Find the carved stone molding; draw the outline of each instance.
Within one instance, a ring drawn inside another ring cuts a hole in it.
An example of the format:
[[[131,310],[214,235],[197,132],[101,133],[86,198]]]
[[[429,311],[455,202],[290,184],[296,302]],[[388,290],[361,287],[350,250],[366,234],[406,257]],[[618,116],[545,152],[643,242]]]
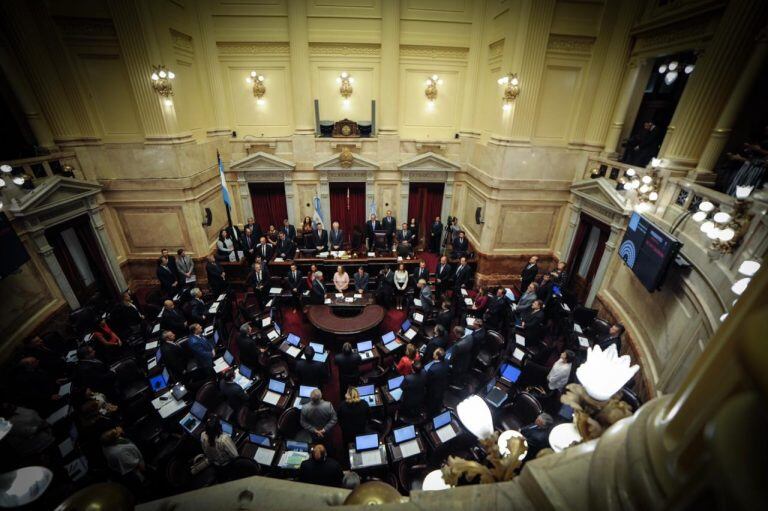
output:
[[[500,58],[503,54],[503,48],[505,43],[505,39],[501,39],[489,45],[488,55],[488,59]]]
[[[172,40],[174,47],[186,51],[193,52],[192,37],[186,34],[171,28],[169,30]]]
[[[457,47],[425,46],[416,45],[400,45],[400,57],[410,57],[434,59],[466,60],[469,52],[469,48]]]
[[[378,56],[380,53],[380,45],[376,44],[358,43],[360,44],[350,43],[346,44],[330,43],[310,43],[309,48],[310,56]]]
[[[290,48],[288,42],[217,42],[218,51],[220,55],[290,55]]]
[[[116,38],[116,31],[111,20],[107,19],[87,18],[77,18],[64,17],[60,18],[56,18],[56,24],[61,32],[62,36],[66,38]]]
[[[705,19],[689,20],[685,23],[670,27],[662,27],[646,33],[638,34],[636,43],[633,50],[633,54],[648,52],[670,47],[675,47],[684,42],[703,42],[711,38],[714,31],[714,25],[712,19],[703,18]]]
[[[549,39],[547,47],[548,51],[552,51],[564,53],[576,53],[587,54],[591,53],[595,39],[591,37],[569,36],[561,35],[551,35]]]

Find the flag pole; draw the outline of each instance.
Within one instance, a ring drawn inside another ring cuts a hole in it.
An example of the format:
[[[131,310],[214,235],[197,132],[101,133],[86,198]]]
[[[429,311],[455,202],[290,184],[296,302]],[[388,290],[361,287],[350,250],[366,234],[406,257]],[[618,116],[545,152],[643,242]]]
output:
[[[223,163],[222,163],[219,151],[217,149],[217,164],[221,175],[222,185],[225,191],[223,195],[229,230],[233,236],[233,246],[235,240],[237,240],[231,216],[231,210],[229,202],[227,199],[229,197],[227,188],[226,190],[223,168]],[[239,261],[238,251],[238,247],[236,245],[234,248],[235,257],[236,261]]]

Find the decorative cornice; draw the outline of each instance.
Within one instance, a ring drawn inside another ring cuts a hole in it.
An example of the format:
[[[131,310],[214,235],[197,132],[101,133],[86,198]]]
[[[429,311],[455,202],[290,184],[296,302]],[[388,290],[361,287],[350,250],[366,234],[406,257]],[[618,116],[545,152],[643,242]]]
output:
[[[502,39],[490,44],[488,50],[488,59],[500,58],[503,54],[503,48],[505,43],[505,39]]]
[[[290,45],[286,42],[217,42],[218,51],[220,55],[290,55]]]
[[[469,52],[468,48],[459,47],[426,46],[416,45],[400,45],[400,57],[410,57],[434,59],[466,60]]]
[[[64,38],[96,38],[100,39],[109,38],[116,38],[116,30],[111,20],[98,18],[81,18],[61,17],[56,19],[56,24]]]
[[[714,27],[712,19],[706,18],[699,18],[670,27],[664,27],[638,35],[633,54],[645,52],[678,45],[682,42],[695,41],[706,41],[713,35]]]
[[[578,53],[587,54],[591,53],[595,39],[591,37],[570,36],[554,34],[550,36],[547,47],[548,51],[552,51],[566,53]]]
[[[309,52],[310,56],[379,56],[380,52],[380,44],[352,43],[341,44],[337,43],[311,43],[309,46]]]
[[[193,52],[192,37],[186,34],[171,28],[169,29],[173,44],[177,49]]]

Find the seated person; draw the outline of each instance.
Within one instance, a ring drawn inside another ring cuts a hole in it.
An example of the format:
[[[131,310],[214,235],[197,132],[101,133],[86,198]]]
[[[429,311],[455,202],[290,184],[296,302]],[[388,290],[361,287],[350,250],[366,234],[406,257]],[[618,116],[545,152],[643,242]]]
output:
[[[465,232],[461,230],[458,235],[458,237],[453,240],[452,247],[452,253],[451,257],[454,259],[458,259],[464,256],[467,256],[469,252],[469,245],[468,241],[465,236]]]
[[[302,462],[299,468],[298,479],[300,482],[319,485],[337,487],[341,487],[344,475],[340,465],[335,459],[328,457],[326,448],[322,444],[313,446],[310,458]]]
[[[349,276],[342,265],[337,266],[337,271],[334,275],[333,280],[334,286],[338,292],[342,293],[347,290],[349,286],[350,280]]]
[[[242,406],[248,402],[248,396],[240,385],[235,382],[235,371],[231,368],[223,372],[220,382],[219,380],[219,390],[226,400],[230,408],[237,414]]]
[[[522,427],[520,431],[524,436],[528,443],[528,451],[526,455],[526,459],[534,459],[540,450],[549,447],[549,435],[554,423],[553,419],[548,413],[541,413],[535,420],[533,424]]]
[[[205,424],[205,428],[200,437],[201,446],[205,456],[214,467],[222,467],[238,457],[237,449],[231,437],[222,431],[221,423],[218,415],[212,414],[208,418]]]
[[[9,447],[18,455],[23,458],[34,455],[40,454],[54,443],[55,439],[51,431],[51,426],[34,410],[9,403],[3,403],[0,407],[0,416],[4,417],[11,423],[12,427],[4,440],[4,444]]]
[[[486,310],[488,303],[489,298],[485,288],[479,285],[476,297],[475,297],[473,306],[468,310],[473,316],[478,317],[482,317]]]
[[[102,450],[108,466],[112,471],[120,476],[130,486],[136,486],[144,480],[145,465],[142,453],[135,444],[125,437],[121,427],[117,427],[102,433],[101,438]]]
[[[413,373],[413,362],[421,360],[421,358],[414,344],[408,343],[406,347],[405,353],[397,364],[396,367],[398,374],[405,376]]]
[[[426,395],[426,384],[420,360],[415,360],[412,364],[413,372],[405,377],[401,386],[402,390],[402,396],[400,402],[400,412],[407,417],[416,417],[421,413]]]

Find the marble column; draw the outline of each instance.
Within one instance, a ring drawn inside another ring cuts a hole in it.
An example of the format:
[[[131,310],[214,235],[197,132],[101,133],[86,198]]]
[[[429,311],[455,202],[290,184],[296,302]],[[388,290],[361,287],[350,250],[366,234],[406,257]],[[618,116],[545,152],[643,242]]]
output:
[[[567,262],[569,259],[574,248],[573,243],[578,227],[582,208],[579,202],[576,204],[570,204],[569,209],[570,213],[568,217],[567,232],[563,239],[563,240],[560,252],[561,256],[561,260]],[[568,269],[571,273],[574,270],[570,268]]]
[[[80,304],[55,255],[53,249],[48,242],[46,238],[43,230],[31,233],[31,237],[34,242],[38,252],[45,263],[59,288],[65,300],[72,310],[78,309]]]
[[[117,255],[107,232],[106,231],[104,222],[99,208],[88,211],[90,222],[94,232],[96,239],[116,287],[121,292],[129,287],[117,262]]]
[[[733,90],[723,84],[735,84],[744,67],[757,33],[761,27],[768,4],[762,0],[742,0],[728,3],[719,22],[716,30],[703,55],[699,58],[676,108],[660,157],[665,160],[665,166],[678,175],[694,169],[702,155],[710,133],[716,127],[716,123]]]
[[[380,117],[381,121],[378,131],[379,135],[396,135],[399,127],[399,109],[398,100],[400,87],[399,76],[400,30],[400,1],[386,1],[381,4],[382,15],[381,30],[381,72]]]
[[[716,175],[713,171],[731,134],[732,128],[738,117],[742,112],[745,100],[751,91],[758,76],[765,64],[768,56],[768,32],[764,29],[759,36],[755,47],[732,90],[730,95],[705,146],[696,168],[688,177],[695,182],[704,183],[714,183]]]
[[[620,242],[625,229],[620,225],[613,224],[610,228],[611,232],[608,239],[605,244],[605,248],[594,277],[591,283],[590,290],[585,301],[585,307],[591,307],[604,278],[615,252],[616,247]]]
[[[620,147],[620,140],[628,113],[628,108],[631,100],[638,86],[639,80],[641,73],[641,67],[647,67],[645,62],[639,63],[637,59],[631,59],[628,64],[624,74],[623,82],[617,99],[614,106],[612,120],[608,128],[603,150],[601,156],[605,158],[614,159],[619,155]]]
[[[290,71],[291,79],[293,120],[294,124],[293,147],[294,159],[299,169],[311,168],[315,157],[315,149],[314,145],[315,131],[314,108],[312,98],[308,35],[307,9],[306,0],[288,0],[288,23],[290,47]]]
[[[461,138],[479,138],[480,132],[475,123],[476,117],[478,89],[480,70],[480,56],[483,48],[483,32],[485,8],[485,4],[477,1],[474,6],[468,58],[464,87],[461,118],[459,131]]]
[[[229,136],[231,132],[231,125],[227,111],[225,90],[222,78],[222,70],[218,60],[218,53],[211,20],[210,2],[203,0],[197,0],[197,17],[201,40],[202,56],[205,63],[208,88],[210,92],[211,104],[214,125],[207,130],[208,136]]]

